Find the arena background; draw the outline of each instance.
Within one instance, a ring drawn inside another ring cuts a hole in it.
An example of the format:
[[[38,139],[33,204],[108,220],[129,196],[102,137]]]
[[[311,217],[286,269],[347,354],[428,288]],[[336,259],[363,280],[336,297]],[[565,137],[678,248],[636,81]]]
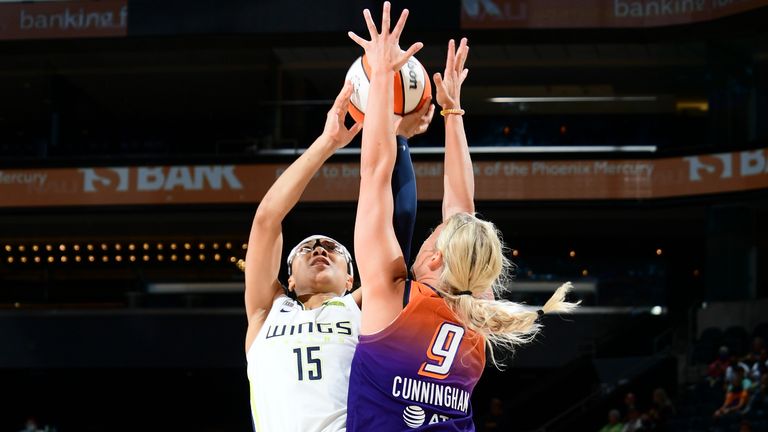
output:
[[[41,429],[68,431],[190,430],[199,431],[245,431],[251,429],[243,345],[246,322],[242,303],[243,275],[233,262],[245,256],[244,246],[256,206],[273,179],[321,132],[325,114],[359,50],[346,36],[347,30],[364,31],[361,9],[380,10],[380,2],[317,1],[104,0],[100,1],[0,2],[0,381],[0,430],[17,431],[33,416]],[[411,9],[404,41],[426,43],[418,57],[431,74],[442,69],[447,39],[469,37],[469,75],[463,94],[467,132],[476,166],[478,211],[501,228],[517,268],[510,299],[540,305],[560,282],[572,280],[584,307],[575,317],[546,317],[544,331],[534,344],[518,351],[503,372],[488,367],[472,398],[478,431],[599,431],[615,407],[624,419],[653,411],[652,392],[662,387],[672,400],[675,412],[656,422],[656,430],[767,430],[764,385],[753,390],[754,404],[749,411],[716,421],[711,416],[725,399],[721,381],[710,384],[706,370],[724,344],[734,357],[750,363],[756,337],[768,337],[768,3],[764,0],[449,0],[393,3],[393,10]],[[359,138],[324,167],[284,226],[286,245],[320,230],[352,245]],[[412,139],[420,197],[415,244],[439,221],[442,119],[436,118],[427,134]],[[625,403],[627,393],[635,394],[635,411]]]

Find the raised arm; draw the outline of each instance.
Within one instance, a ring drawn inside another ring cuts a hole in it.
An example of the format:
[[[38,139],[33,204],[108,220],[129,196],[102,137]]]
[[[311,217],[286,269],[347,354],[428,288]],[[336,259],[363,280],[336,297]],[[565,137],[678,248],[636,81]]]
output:
[[[392,170],[396,159],[395,134],[392,118],[394,110],[392,75],[423,45],[415,44],[404,53],[399,47],[399,39],[409,12],[405,9],[390,33],[390,3],[385,1],[383,8],[381,33],[378,32],[368,10],[363,11],[371,39],[367,41],[351,32],[350,37],[364,49],[370,69],[370,85],[361,153],[361,180],[354,236],[357,266],[359,270],[365,306],[362,318],[361,331],[364,335],[384,329],[402,310],[403,283],[406,276],[406,267],[393,228]]]
[[[468,70],[464,67],[468,54],[467,38],[462,38],[457,50],[454,40],[449,40],[447,52],[446,65],[443,76],[436,72],[434,76],[437,92],[437,101],[441,108],[441,112],[445,122],[444,186],[442,209],[443,222],[457,213],[474,213],[475,209],[474,200],[474,173],[463,122],[463,110],[461,106],[461,87],[468,74]],[[490,300],[494,299],[493,289],[489,289],[482,297]]]
[[[415,174],[411,158],[408,140],[415,135],[425,133],[434,115],[434,107],[429,100],[425,103],[421,109],[396,120],[397,155],[392,177],[392,188],[394,199],[394,212],[393,223],[396,236],[401,249],[406,266],[410,265],[411,247],[417,209],[417,190]]]
[[[442,209],[444,221],[454,214],[461,212],[474,213],[474,177],[472,163],[469,152],[463,121],[460,96],[461,92],[461,87],[468,74],[468,69],[463,68],[468,54],[467,38],[463,38],[457,50],[454,40],[449,40],[445,71],[442,77],[439,73],[434,74],[434,79],[437,91],[437,102],[440,106],[445,122],[444,190]]]
[[[361,124],[356,124],[348,129],[343,125],[353,87],[350,82],[346,82],[328,113],[323,132],[301,156],[277,179],[264,196],[255,214],[250,232],[245,263],[245,306],[249,324],[246,339],[246,351],[256,336],[275,297],[283,292],[278,279],[282,249],[282,222],[290,210],[295,206],[312,177],[327,159],[338,149],[347,145],[361,129]]]
[[[395,164],[392,175],[392,189],[394,205],[393,225],[396,237],[402,253],[406,267],[410,264],[411,248],[417,210],[417,190],[415,174],[411,158],[408,140],[415,135],[425,133],[433,117],[434,107],[429,100],[421,109],[402,117],[397,117],[395,122],[397,145],[397,152]],[[357,301],[358,305],[362,305],[362,289],[353,292],[353,298]]]

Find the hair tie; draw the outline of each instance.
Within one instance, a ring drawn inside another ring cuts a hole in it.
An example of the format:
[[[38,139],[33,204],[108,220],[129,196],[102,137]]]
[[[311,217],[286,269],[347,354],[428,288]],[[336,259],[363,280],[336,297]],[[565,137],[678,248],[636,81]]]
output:
[[[472,295],[472,291],[458,291],[460,292],[456,292],[455,295]]]
[[[538,315],[539,319],[540,318],[544,315],[544,311],[541,309],[540,309],[536,311]]]

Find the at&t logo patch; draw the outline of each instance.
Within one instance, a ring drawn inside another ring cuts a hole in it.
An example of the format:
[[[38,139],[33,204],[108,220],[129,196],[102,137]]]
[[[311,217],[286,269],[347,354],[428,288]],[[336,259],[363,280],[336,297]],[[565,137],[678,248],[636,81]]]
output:
[[[426,417],[423,409],[418,406],[413,405],[406,407],[403,413],[403,419],[407,426],[411,428],[417,428],[422,425],[423,425]]]

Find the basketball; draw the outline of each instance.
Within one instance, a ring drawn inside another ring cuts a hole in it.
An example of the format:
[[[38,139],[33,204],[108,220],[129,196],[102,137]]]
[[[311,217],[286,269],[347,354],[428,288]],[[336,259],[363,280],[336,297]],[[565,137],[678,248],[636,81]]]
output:
[[[431,95],[431,83],[426,70],[423,66],[415,57],[411,57],[394,76],[394,114],[402,116],[408,114],[421,108],[426,101]],[[365,110],[369,89],[369,82],[368,78],[370,69],[364,55],[355,60],[347,72],[346,79],[351,81],[354,87],[349,112],[356,122],[363,122]]]

